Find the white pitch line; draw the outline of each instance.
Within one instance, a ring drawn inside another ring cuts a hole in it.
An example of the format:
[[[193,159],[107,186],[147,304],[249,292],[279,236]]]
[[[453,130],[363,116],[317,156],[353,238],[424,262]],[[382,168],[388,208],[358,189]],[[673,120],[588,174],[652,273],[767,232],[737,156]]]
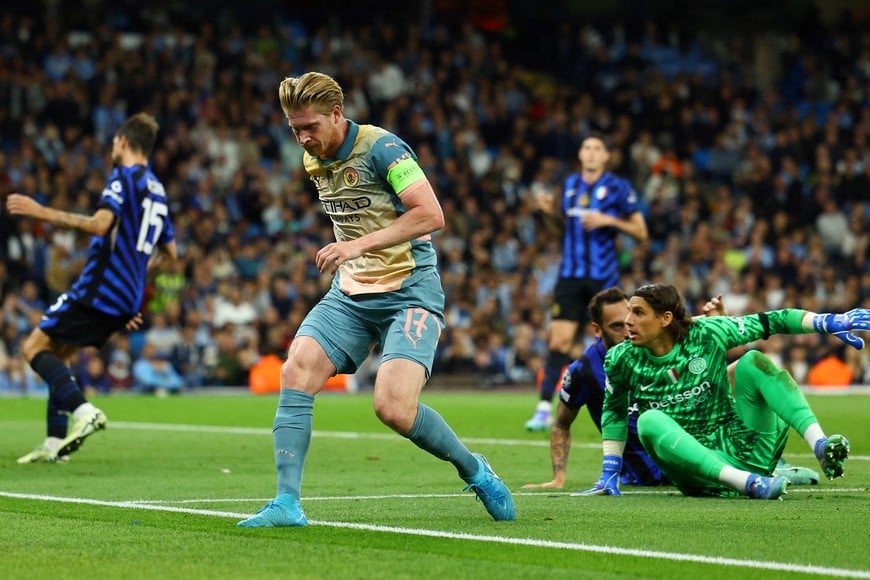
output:
[[[452,499],[469,497],[468,492],[458,493],[399,494],[363,495],[325,496],[306,496],[302,499],[306,502],[315,502],[369,500],[432,499]],[[129,501],[136,504],[151,504],[155,505],[178,504],[237,503],[261,503],[269,501],[274,498],[200,498],[196,499],[170,500],[139,499]],[[789,488],[786,494],[801,493],[816,493],[820,494],[841,493],[854,493],[867,492],[867,488],[860,487],[850,488],[828,488],[813,486],[811,487]],[[572,496],[573,491],[547,490],[538,491],[512,491],[512,497],[549,497]],[[636,489],[627,490],[621,489],[622,494],[627,496],[638,495],[681,495],[675,487],[666,489],[650,489],[646,490]]]
[[[190,432],[234,435],[253,435],[272,436],[272,429],[266,428],[197,425],[111,421],[110,428],[153,431]],[[394,433],[373,433],[313,430],[312,437],[319,438],[404,441]],[[489,445],[543,447],[549,447],[549,440],[519,440],[515,439],[462,437],[463,442],[472,444]],[[601,449],[601,442],[572,442],[572,448],[580,448]],[[811,453],[801,453],[797,454],[789,453],[788,458],[796,457],[803,458],[815,458]],[[870,456],[850,455],[848,460],[869,461]]]
[[[252,435],[272,435],[272,428],[261,428],[221,426],[195,425],[114,421],[109,424],[111,428],[157,431],[187,432],[221,434]],[[396,433],[373,433],[313,430],[312,437],[343,439],[404,441]],[[545,447],[549,447],[549,441],[539,440],[524,440],[489,438],[467,438],[463,437],[463,441],[478,444]],[[575,443],[579,447],[600,448],[600,443]]]
[[[449,532],[445,531],[343,522],[309,521],[313,525],[367,531],[446,539],[451,539],[598,553],[676,561],[693,562],[708,565],[759,569],[847,578],[870,579],[870,571],[802,565],[780,562],[770,562],[659,551],[634,549],[590,544],[562,542],[524,538],[517,538]],[[80,498],[0,492],[0,497],[90,505],[119,508],[169,512],[239,519],[250,515],[242,513],[163,506],[126,501],[117,502]]]

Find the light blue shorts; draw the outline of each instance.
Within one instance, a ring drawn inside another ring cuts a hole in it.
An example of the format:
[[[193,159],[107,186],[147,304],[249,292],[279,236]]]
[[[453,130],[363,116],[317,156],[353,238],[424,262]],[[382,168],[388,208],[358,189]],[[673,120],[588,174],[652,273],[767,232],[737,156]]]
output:
[[[339,373],[353,373],[368,356],[372,348],[381,345],[381,362],[396,358],[404,358],[419,362],[426,370],[426,377],[430,375],[439,338],[444,325],[443,313],[445,297],[437,269],[433,268],[421,274],[418,280],[396,291],[352,296],[345,295],[334,285],[306,316],[295,335],[312,337],[320,344]]]

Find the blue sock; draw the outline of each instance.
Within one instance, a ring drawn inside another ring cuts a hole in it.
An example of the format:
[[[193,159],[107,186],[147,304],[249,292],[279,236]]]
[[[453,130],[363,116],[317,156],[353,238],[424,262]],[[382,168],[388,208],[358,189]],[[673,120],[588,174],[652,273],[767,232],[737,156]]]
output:
[[[273,437],[277,478],[277,495],[287,493],[300,500],[301,486],[304,464],[311,438],[314,396],[297,390],[281,389],[279,397],[279,401],[273,425]]]
[[[479,469],[479,464],[477,459],[464,445],[439,413],[433,409],[423,404],[418,404],[418,411],[415,421],[406,437],[419,447],[440,459],[451,462],[457,469],[461,478],[467,479],[476,475]]]

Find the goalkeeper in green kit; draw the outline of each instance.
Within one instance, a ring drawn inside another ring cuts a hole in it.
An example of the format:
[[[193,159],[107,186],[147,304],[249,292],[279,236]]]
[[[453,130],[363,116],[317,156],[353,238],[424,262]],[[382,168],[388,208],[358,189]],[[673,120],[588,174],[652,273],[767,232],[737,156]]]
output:
[[[618,482],[627,430],[628,400],[639,414],[637,429],[641,444],[675,486],[688,496],[732,496],[740,494],[757,499],[778,499],[785,491],[788,481],[785,477],[771,475],[785,446],[789,427],[793,427],[813,450],[824,474],[830,479],[842,476],[844,462],[849,452],[849,442],[843,435],[826,435],[793,378],[773,364],[764,354],[754,350],[742,355],[734,370],[734,384],[747,385],[735,399],[728,378],[726,350],[777,334],[831,333],[854,348],[863,349],[864,341],[850,332],[870,330],[870,310],[857,308],[843,314],[819,314],[797,309],[786,309],[741,316],[692,319],[686,311],[682,297],[673,285],[651,284],[640,287],[631,298],[626,323],[629,339],[608,350],[605,360],[607,383],[602,416],[602,429],[604,460],[601,478],[592,488],[577,495],[620,495]]]

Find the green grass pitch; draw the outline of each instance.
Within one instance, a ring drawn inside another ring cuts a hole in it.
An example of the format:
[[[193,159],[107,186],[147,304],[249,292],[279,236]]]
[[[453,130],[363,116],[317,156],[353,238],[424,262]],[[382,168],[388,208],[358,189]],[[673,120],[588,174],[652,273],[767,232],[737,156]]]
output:
[[[0,578],[478,578],[598,578],[734,578],[829,577],[870,578],[870,420],[870,397],[858,395],[808,397],[827,432],[847,434],[853,447],[844,478],[811,487],[791,488],[783,501],[684,498],[671,488],[648,490],[624,487],[624,497],[571,497],[567,492],[588,487],[598,478],[601,441],[584,411],[575,424],[567,487],[564,491],[521,490],[523,483],[547,481],[551,475],[547,433],[527,433],[521,428],[535,400],[532,392],[478,392],[469,393],[425,392],[422,400],[440,411],[472,450],[484,453],[515,495],[517,522],[493,522],[447,463],[434,459],[379,423],[372,412],[370,395],[319,395],[315,406],[314,432],[303,484],[303,506],[313,525],[291,529],[240,529],[234,524],[273,496],[276,487],[270,436],[276,396],[103,397],[92,400],[109,416],[109,429],[90,437],[68,464],[17,465],[15,461],[44,437],[45,401],[32,399],[0,399]],[[793,433],[785,455],[792,463],[818,467],[807,446]]]

